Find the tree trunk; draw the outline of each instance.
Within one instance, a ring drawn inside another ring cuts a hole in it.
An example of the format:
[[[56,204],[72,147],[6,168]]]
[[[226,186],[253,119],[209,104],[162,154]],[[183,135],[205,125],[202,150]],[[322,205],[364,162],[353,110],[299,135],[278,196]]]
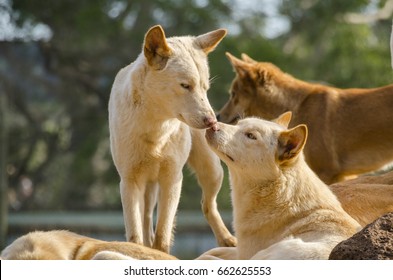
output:
[[[4,248],[6,244],[6,237],[8,226],[8,196],[7,191],[6,168],[6,123],[5,119],[6,115],[6,98],[4,92],[0,92],[0,249]]]

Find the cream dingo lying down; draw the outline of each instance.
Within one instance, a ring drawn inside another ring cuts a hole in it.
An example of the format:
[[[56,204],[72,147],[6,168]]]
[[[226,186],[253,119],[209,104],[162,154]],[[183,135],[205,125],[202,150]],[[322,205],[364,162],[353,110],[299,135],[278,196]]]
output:
[[[167,260],[176,259],[175,257],[160,251],[130,242],[107,242],[91,238],[66,231],[55,230],[46,232],[38,231],[29,233],[17,239],[2,251],[1,258],[7,260],[87,260],[91,259],[112,260],[130,259],[149,260]]]
[[[209,87],[209,74],[207,55],[213,50],[227,33],[223,28],[195,37],[187,36],[166,38],[163,29],[157,25],[148,31],[144,39],[143,51],[134,62],[118,72],[113,85],[109,103],[109,124],[112,156],[121,179],[120,188],[127,240],[139,244],[143,244],[166,252],[170,250],[174,222],[182,184],[182,169],[187,161],[195,171],[203,191],[202,207],[206,218],[212,229],[220,246],[234,246],[236,241],[224,224],[217,210],[216,197],[221,187],[223,172],[219,159],[209,148],[204,137],[204,129],[216,126],[216,118],[207,98],[207,91]],[[153,212],[158,199],[156,232],[153,232]]]
[[[302,151],[307,139],[307,128],[304,124],[288,130],[287,126],[290,119],[290,112],[279,117],[275,123],[256,118],[242,119],[236,126],[219,123],[218,130],[207,130],[206,137],[210,146],[228,167],[231,181],[235,236],[237,237],[238,244],[236,248],[215,248],[202,255],[198,259],[328,259],[331,249],[341,241],[351,237],[361,226],[343,210],[338,200],[330,190],[313,172],[305,162]]]

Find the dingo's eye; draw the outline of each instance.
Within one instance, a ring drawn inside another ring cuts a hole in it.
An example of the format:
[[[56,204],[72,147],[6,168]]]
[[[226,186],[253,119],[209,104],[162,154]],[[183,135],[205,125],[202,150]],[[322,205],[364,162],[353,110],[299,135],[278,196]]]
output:
[[[182,83],[179,85],[183,88],[188,90],[192,88],[191,87],[189,84]]]
[[[253,140],[257,140],[257,137],[252,133],[245,133],[246,137]]]

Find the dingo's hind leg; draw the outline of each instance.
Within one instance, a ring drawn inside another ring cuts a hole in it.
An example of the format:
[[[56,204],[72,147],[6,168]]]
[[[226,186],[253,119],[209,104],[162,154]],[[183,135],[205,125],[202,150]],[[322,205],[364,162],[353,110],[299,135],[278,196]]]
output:
[[[229,231],[225,225],[218,211],[216,201],[219,190],[220,190],[223,178],[223,170],[219,159],[213,152],[208,145],[204,137],[204,131],[199,131],[192,129],[192,147],[188,162],[191,168],[195,171],[199,184],[201,187],[203,192],[202,197],[202,209],[205,216],[215,235],[219,246],[229,247],[236,246],[236,239]]]

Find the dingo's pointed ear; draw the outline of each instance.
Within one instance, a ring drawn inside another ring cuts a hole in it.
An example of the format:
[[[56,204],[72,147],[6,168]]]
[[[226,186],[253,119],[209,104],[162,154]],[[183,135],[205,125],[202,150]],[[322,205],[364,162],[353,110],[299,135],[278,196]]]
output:
[[[302,150],[306,142],[308,131],[307,126],[302,124],[297,126],[294,128],[281,132],[278,138],[277,157],[279,164],[281,165],[286,163],[298,156]]]
[[[273,120],[272,121],[287,128],[288,128],[290,122],[292,117],[292,112],[290,111],[288,111],[282,114],[277,118]]]
[[[248,54],[242,53],[241,56],[242,60],[249,63],[256,63],[258,62],[247,55]]]
[[[251,64],[237,58],[228,52],[226,52],[226,55],[233,67],[237,74],[241,77],[246,77],[250,72],[251,68]]]
[[[147,60],[149,65],[153,67],[154,69],[159,70],[165,68],[168,59],[172,53],[172,51],[168,45],[166,39],[164,31],[160,25],[156,25],[148,30],[145,36],[144,45],[144,54]]]
[[[205,34],[200,35],[196,37],[195,42],[206,54],[208,54],[214,50],[221,40],[225,37],[227,33],[226,29],[217,29],[217,30],[209,32]]]

